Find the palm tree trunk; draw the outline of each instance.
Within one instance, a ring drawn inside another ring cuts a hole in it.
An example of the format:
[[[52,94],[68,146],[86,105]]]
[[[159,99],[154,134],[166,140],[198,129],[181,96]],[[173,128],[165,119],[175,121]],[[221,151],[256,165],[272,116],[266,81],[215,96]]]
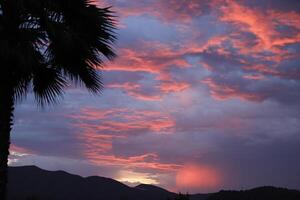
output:
[[[7,187],[7,179],[8,181],[7,174],[8,160],[10,141],[10,133],[12,128],[13,122],[14,100],[13,95],[13,91],[11,88],[6,86],[2,84],[1,86],[0,84],[0,198],[1,200],[5,200],[6,199]]]

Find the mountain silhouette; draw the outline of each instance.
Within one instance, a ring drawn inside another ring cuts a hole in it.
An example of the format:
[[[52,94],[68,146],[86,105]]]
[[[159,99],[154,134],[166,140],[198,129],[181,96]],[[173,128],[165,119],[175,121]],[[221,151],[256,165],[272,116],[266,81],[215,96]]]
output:
[[[221,191],[217,193],[210,195],[208,199],[206,200],[300,200],[300,191],[296,190],[290,190],[282,188],[280,188],[265,186],[266,187],[253,188],[255,189],[240,191]]]
[[[34,166],[25,166],[23,167],[10,167],[8,171],[9,176],[8,191],[8,200],[93,200],[160,200],[175,199],[177,195],[174,193],[153,185],[141,184],[135,187],[130,187],[113,179],[95,176],[85,178],[62,171],[47,171]],[[221,191],[217,193],[209,194],[198,194],[190,195],[190,200],[273,200],[300,200],[300,191],[284,189],[272,187],[261,187],[250,190],[240,191]]]
[[[28,166],[24,167],[9,167],[8,200],[24,200],[29,197],[34,199],[49,200],[64,200],[68,199],[77,200],[97,200],[101,199],[116,200],[154,200],[152,199],[161,200],[165,200],[168,198],[172,198],[176,196],[176,194],[155,186],[150,186],[142,184],[136,187],[131,187],[109,178],[95,176],[84,178],[77,175],[73,175],[63,171],[46,171],[34,166]]]

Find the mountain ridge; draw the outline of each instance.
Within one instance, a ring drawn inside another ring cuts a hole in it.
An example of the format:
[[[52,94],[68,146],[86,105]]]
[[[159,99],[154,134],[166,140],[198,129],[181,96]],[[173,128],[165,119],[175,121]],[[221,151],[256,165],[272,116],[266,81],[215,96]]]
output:
[[[101,199],[118,200],[160,200],[175,199],[178,195],[158,186],[145,184],[141,184],[134,187],[130,187],[125,184],[110,178],[97,176],[92,176],[84,177],[66,172],[61,170],[53,171],[48,171],[32,165],[33,166],[9,167],[8,171],[9,175],[8,190],[8,200],[28,200],[28,198],[39,200],[63,200],[67,199],[78,200],[97,200]],[[233,190],[222,190],[216,193],[204,194],[194,194],[190,195],[190,200],[241,200],[245,199],[258,200],[270,199],[275,200],[276,197],[281,197],[285,200],[300,200],[300,191],[296,190],[290,190],[283,188],[278,188],[270,186],[264,186],[262,187],[255,188],[248,190],[235,191]]]
[[[144,191],[134,187],[130,187],[122,183],[110,178],[95,176],[83,177],[78,175],[74,175],[64,171],[59,170],[57,171],[52,171],[44,170],[35,166],[26,166],[22,167],[9,167],[8,198],[10,200],[24,200],[28,197],[35,197],[36,199],[51,200],[59,200],[68,199],[77,200],[83,199],[96,200],[100,199],[121,200],[125,199],[136,200],[143,199],[147,200],[158,199],[164,200],[167,198],[172,198],[176,196],[176,194],[163,189],[159,192],[155,192],[147,190]]]

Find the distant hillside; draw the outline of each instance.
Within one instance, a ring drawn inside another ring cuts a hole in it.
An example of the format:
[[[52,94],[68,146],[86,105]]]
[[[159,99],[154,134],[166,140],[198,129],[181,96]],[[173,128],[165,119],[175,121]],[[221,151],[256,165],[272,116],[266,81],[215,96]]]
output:
[[[242,191],[221,191],[217,193],[210,195],[211,196],[207,199],[209,200],[300,200],[300,191],[294,190],[290,190],[281,188],[269,187],[260,187],[254,189]]]
[[[46,171],[34,166],[29,166],[25,167],[9,167],[8,200],[160,200],[175,199],[178,195],[156,186],[142,184],[135,187],[130,187],[112,179],[94,176],[85,178],[67,173],[63,171]],[[300,200],[300,191],[290,190],[271,187],[263,187],[244,191],[222,191],[212,194],[198,194],[190,195],[190,200],[278,200]]]

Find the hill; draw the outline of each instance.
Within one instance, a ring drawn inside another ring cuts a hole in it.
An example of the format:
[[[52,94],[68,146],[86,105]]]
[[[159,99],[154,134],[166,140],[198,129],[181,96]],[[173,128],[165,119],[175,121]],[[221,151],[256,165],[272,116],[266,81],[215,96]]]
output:
[[[94,176],[85,178],[67,173],[63,171],[46,171],[34,166],[27,166],[25,167],[10,167],[9,170],[8,197],[9,200],[24,200],[29,197],[45,200],[64,200],[68,199],[77,200],[97,200],[101,199],[118,200],[154,200],[152,199],[161,200],[165,200],[168,198],[174,198],[176,194],[155,186],[141,185],[133,188],[112,179]]]
[[[208,199],[206,200],[300,200],[300,191],[296,190],[290,190],[282,188],[268,187],[260,187],[255,189],[240,191],[221,191],[217,193],[210,195]]]
[[[34,166],[27,166],[23,167],[9,167],[8,200],[64,200],[68,199],[77,200],[98,200],[102,199],[113,200],[160,200],[175,199],[178,195],[157,186],[142,184],[135,187],[130,187],[113,179],[95,176],[85,178],[80,176],[67,173],[63,171],[47,171]],[[271,187],[260,187],[255,189],[240,191],[222,191],[210,194],[196,194],[190,195],[190,200],[280,200],[300,200],[300,191]]]

